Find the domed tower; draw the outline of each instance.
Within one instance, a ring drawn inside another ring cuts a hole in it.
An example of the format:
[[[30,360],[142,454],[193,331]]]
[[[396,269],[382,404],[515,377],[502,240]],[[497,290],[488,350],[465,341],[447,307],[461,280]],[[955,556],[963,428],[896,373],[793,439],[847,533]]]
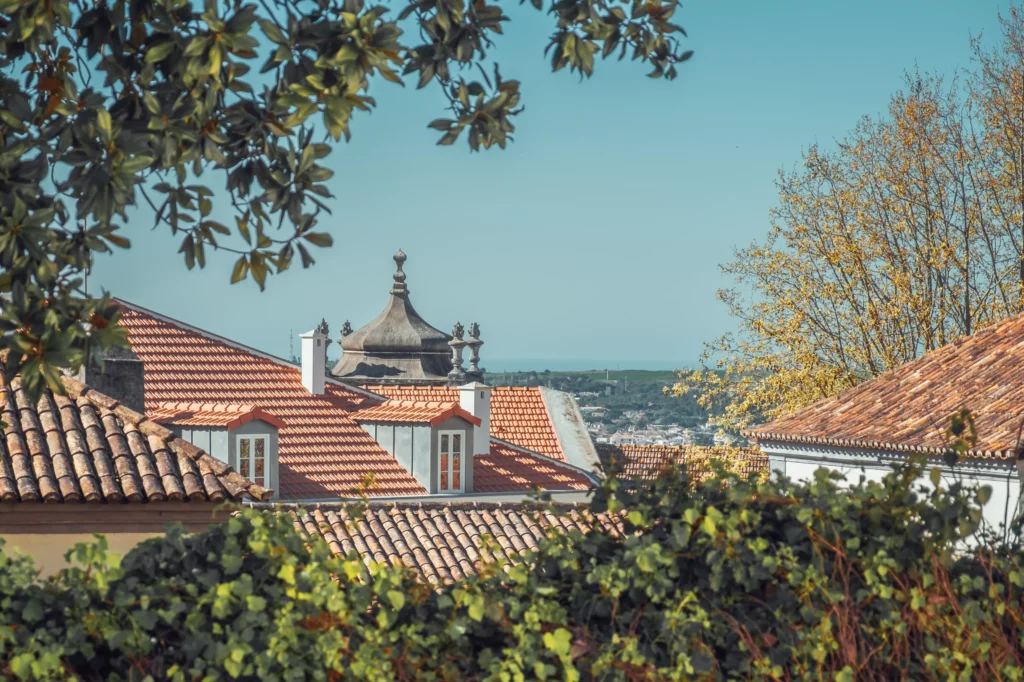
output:
[[[408,257],[400,250],[393,256],[397,265],[388,303],[380,315],[363,327],[344,336],[341,340],[342,355],[331,372],[334,377],[351,383],[380,384],[445,384],[453,368],[452,350],[449,344],[453,337],[433,327],[420,317],[411,304],[403,266]]]

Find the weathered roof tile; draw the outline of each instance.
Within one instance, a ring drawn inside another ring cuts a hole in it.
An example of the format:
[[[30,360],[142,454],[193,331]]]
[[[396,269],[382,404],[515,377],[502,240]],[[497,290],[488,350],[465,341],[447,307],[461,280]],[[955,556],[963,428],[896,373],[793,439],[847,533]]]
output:
[[[11,502],[157,502],[169,499],[183,499],[185,489],[192,485],[191,499],[226,499],[225,486],[233,491],[232,498],[266,499],[271,492],[250,483],[208,454],[198,449],[184,457],[191,467],[209,471],[207,481],[190,481],[171,465],[167,452],[168,443],[154,436],[144,437],[140,430],[147,425],[145,418],[75,380],[64,377],[67,395],[55,395],[47,390],[34,405],[16,380],[0,392],[0,412],[5,424],[0,441],[0,500]],[[185,443],[179,439],[170,438],[171,448]]]
[[[288,505],[282,509],[293,516],[296,528],[306,536],[324,540],[335,555],[344,556],[355,550],[367,565],[373,562],[411,567],[426,581],[433,584],[450,584],[480,570],[483,565],[501,559],[514,563],[521,560],[523,553],[536,547],[541,538],[553,528],[575,529],[585,533],[595,525],[604,532],[621,533],[621,527],[617,519],[607,514],[597,516],[586,514],[571,506],[560,505],[556,516],[538,505],[529,504],[440,502],[436,503],[370,503],[359,518],[353,520],[345,507],[318,507],[308,512]],[[489,539],[499,552],[496,556],[484,547]]]

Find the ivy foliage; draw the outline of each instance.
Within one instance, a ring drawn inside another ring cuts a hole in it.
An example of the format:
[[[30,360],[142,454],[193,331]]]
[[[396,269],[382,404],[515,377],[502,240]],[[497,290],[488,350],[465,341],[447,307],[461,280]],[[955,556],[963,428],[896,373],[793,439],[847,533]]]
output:
[[[125,343],[110,299],[87,296],[83,281],[96,254],[131,245],[123,230],[137,205],[151,209],[156,224],[180,237],[180,252],[189,268],[204,266],[210,249],[235,253],[232,283],[251,277],[262,289],[269,275],[287,270],[295,260],[309,268],[316,248],[332,245],[331,234],[318,230],[320,215],[328,210],[332,172],[323,164],[341,138],[349,139],[353,115],[377,106],[369,92],[372,81],[439,87],[446,97],[448,114],[429,123],[446,146],[463,136],[472,150],[507,145],[515,129],[514,118],[522,110],[520,84],[490,67],[486,53],[508,19],[498,5],[482,0],[412,0],[396,5],[355,0],[0,0],[0,350],[6,350],[5,379],[22,374],[26,390],[37,396],[45,383],[60,393],[59,368],[77,368],[113,344]],[[677,65],[692,55],[679,46],[683,28],[671,22],[679,0],[554,0],[548,9],[556,23],[548,47],[554,68],[591,76],[597,54],[641,59],[652,67],[651,77],[675,78]],[[226,224],[213,218],[214,201],[223,202],[235,219]],[[540,10],[544,0],[530,0]]]
[[[74,549],[75,566],[46,581],[35,581],[28,561],[5,555],[0,566],[0,672],[11,679],[478,680],[1017,680],[1024,674],[1024,553],[1019,545],[978,535],[985,489],[920,487],[920,466],[899,468],[882,483],[862,482],[842,493],[835,475],[821,471],[812,483],[744,481],[730,475],[692,487],[679,471],[639,488],[609,478],[593,503],[593,511],[615,513],[623,532],[556,533],[517,566],[490,566],[460,583],[434,590],[409,570],[331,556],[323,542],[308,547],[285,516],[249,510],[204,533],[187,535],[178,530],[140,544],[118,564],[107,555],[103,541]]]

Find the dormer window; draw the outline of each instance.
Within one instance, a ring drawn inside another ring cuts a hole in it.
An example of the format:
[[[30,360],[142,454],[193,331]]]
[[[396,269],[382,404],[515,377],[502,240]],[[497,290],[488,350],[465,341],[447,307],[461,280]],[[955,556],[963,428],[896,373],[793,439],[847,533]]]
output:
[[[460,431],[438,431],[439,446],[438,491],[442,493],[455,493],[462,492],[464,487],[464,470],[465,452],[464,445],[465,441],[464,432]]]
[[[465,410],[457,402],[433,402],[389,400],[385,403],[354,412],[354,419],[432,495],[449,495],[474,492],[473,457],[475,430],[480,426],[481,420]]]
[[[270,449],[269,445],[269,435],[237,435],[238,470],[240,474],[255,484],[267,487],[267,460]]]
[[[279,472],[278,453],[279,430],[285,423],[257,406],[231,403],[178,403],[163,403],[146,415],[156,422],[169,426],[177,436],[201,448],[214,457],[227,464],[252,483],[275,490],[279,487],[278,476]]]

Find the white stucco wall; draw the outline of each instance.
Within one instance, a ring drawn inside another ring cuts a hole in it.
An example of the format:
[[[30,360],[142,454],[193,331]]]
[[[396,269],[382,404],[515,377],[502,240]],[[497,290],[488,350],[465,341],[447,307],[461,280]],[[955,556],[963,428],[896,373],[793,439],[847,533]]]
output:
[[[801,445],[777,442],[761,442],[759,447],[769,456],[769,465],[773,473],[777,471],[796,481],[811,480],[817,468],[824,467],[844,474],[849,485],[857,483],[862,475],[868,481],[880,482],[892,470],[891,465],[899,459],[893,452]],[[1012,517],[1021,496],[1021,482],[1014,462],[988,460],[980,462],[969,462],[958,465],[957,472],[961,480],[970,485],[989,485],[993,494],[983,508],[984,519],[997,530],[1008,516]],[[947,487],[955,481],[954,472],[936,457],[933,465],[926,470],[919,483],[931,488],[929,476],[931,468],[938,467],[942,473],[943,486]]]

